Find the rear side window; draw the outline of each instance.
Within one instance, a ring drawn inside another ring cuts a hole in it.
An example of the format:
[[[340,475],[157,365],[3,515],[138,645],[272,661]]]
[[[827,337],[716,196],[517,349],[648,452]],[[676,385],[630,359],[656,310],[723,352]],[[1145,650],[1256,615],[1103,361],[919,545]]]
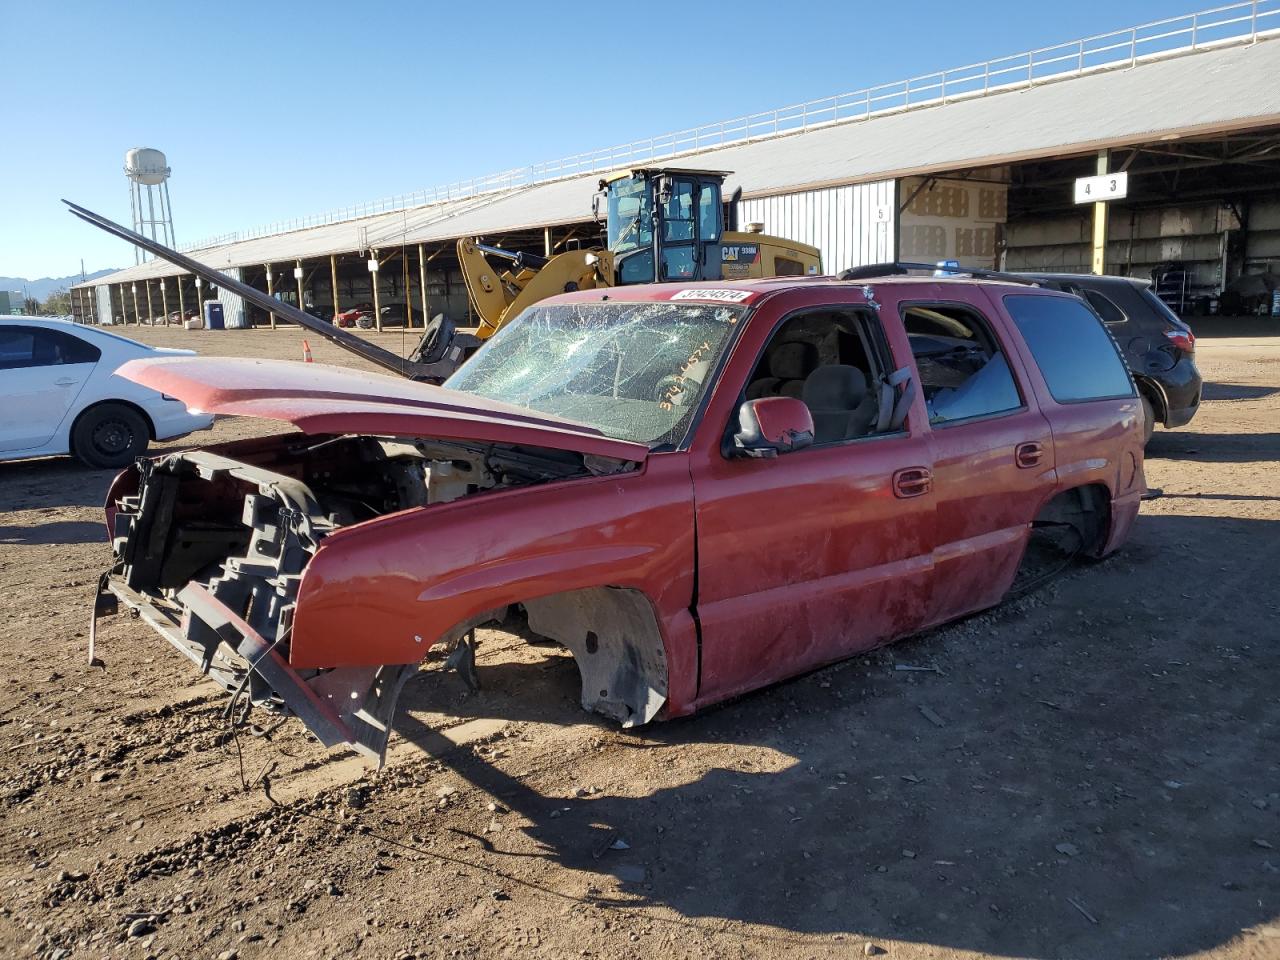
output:
[[[902,317],[918,372],[930,421],[935,426],[1001,414],[1021,408],[1022,400],[1006,359],[988,323],[969,307],[950,303],[911,303],[902,307]]]
[[[100,350],[75,336],[46,328],[14,326],[0,328],[0,369],[19,369],[81,363],[95,363],[100,357]]]
[[[1077,300],[1054,296],[1007,295],[1004,299],[1005,305],[1027,344],[1055,400],[1062,403],[1132,396],[1133,388],[1128,372],[1111,336],[1095,316]]]
[[[1085,298],[1106,324],[1121,323],[1127,319],[1123,311],[1112,301],[1104,295],[1094,290],[1085,290]]]

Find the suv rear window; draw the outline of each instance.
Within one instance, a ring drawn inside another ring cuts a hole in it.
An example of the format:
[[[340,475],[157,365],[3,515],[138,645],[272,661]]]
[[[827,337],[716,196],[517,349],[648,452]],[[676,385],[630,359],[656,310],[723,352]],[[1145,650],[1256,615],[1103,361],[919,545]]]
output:
[[[1099,315],[1105,323],[1122,323],[1127,319],[1124,313],[1117,305],[1104,295],[1094,290],[1084,290],[1085,298]]]
[[[1005,305],[1027,344],[1055,400],[1062,403],[1133,396],[1134,390],[1130,376],[1113,339],[1096,316],[1078,300],[1057,296],[1008,295],[1004,299]]]

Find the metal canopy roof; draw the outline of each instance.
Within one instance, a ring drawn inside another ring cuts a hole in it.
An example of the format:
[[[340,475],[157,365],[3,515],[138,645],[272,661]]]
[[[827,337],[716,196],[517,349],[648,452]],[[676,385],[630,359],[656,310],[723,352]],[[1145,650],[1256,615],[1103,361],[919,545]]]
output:
[[[883,114],[680,156],[680,165],[733,171],[725,190],[741,186],[746,197],[1035,159],[1165,138],[1207,134],[1280,123],[1280,40],[1269,38],[1247,44],[1204,49],[1066,79],[1014,85],[1002,93]],[[404,244],[433,243],[465,237],[580,222],[591,219],[591,199],[601,175],[593,173],[189,252],[190,256],[218,269],[311,258],[371,248],[389,251]],[[176,275],[182,271],[164,261],[150,261],[81,285],[91,286]]]

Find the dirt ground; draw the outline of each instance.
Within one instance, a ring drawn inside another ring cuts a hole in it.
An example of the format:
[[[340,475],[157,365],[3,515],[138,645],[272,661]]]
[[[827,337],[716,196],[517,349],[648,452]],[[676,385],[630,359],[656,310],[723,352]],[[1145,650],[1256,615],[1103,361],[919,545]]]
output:
[[[694,717],[627,733],[577,707],[577,672],[568,654],[497,629],[480,634],[481,693],[470,695],[434,661],[406,688],[388,765],[376,775],[349,754],[325,751],[292,720],[231,737],[221,714],[225,698],[145,625],[122,614],[102,622],[103,670],[87,666],[85,648],[92,585],[109,560],[99,510],[110,476],[60,459],[0,464],[0,955],[20,957],[745,957],[1082,957],[1280,957],[1280,478],[1280,338],[1200,332],[1207,401],[1191,427],[1154,436],[1147,476],[1166,496],[1146,504],[1127,549],[1105,563],[1077,568],[1036,595]],[[295,330],[191,333],[129,328],[139,339],[214,353],[300,358],[302,336]],[[197,444],[263,432],[262,425],[223,420]],[[313,337],[316,361],[360,364]],[[378,338],[393,349],[411,345],[398,331]]]

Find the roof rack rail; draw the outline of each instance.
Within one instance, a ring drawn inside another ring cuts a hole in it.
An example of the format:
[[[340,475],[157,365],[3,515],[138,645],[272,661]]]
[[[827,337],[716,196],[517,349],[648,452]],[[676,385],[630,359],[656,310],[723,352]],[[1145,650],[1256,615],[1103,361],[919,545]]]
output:
[[[889,276],[898,276],[905,275],[914,270],[931,272],[937,274],[999,280],[1023,285],[1040,286],[1039,281],[1020,275],[991,270],[946,265],[939,263],[931,264],[897,261],[865,265],[849,268],[839,273],[836,278],[843,281],[864,280]]]

